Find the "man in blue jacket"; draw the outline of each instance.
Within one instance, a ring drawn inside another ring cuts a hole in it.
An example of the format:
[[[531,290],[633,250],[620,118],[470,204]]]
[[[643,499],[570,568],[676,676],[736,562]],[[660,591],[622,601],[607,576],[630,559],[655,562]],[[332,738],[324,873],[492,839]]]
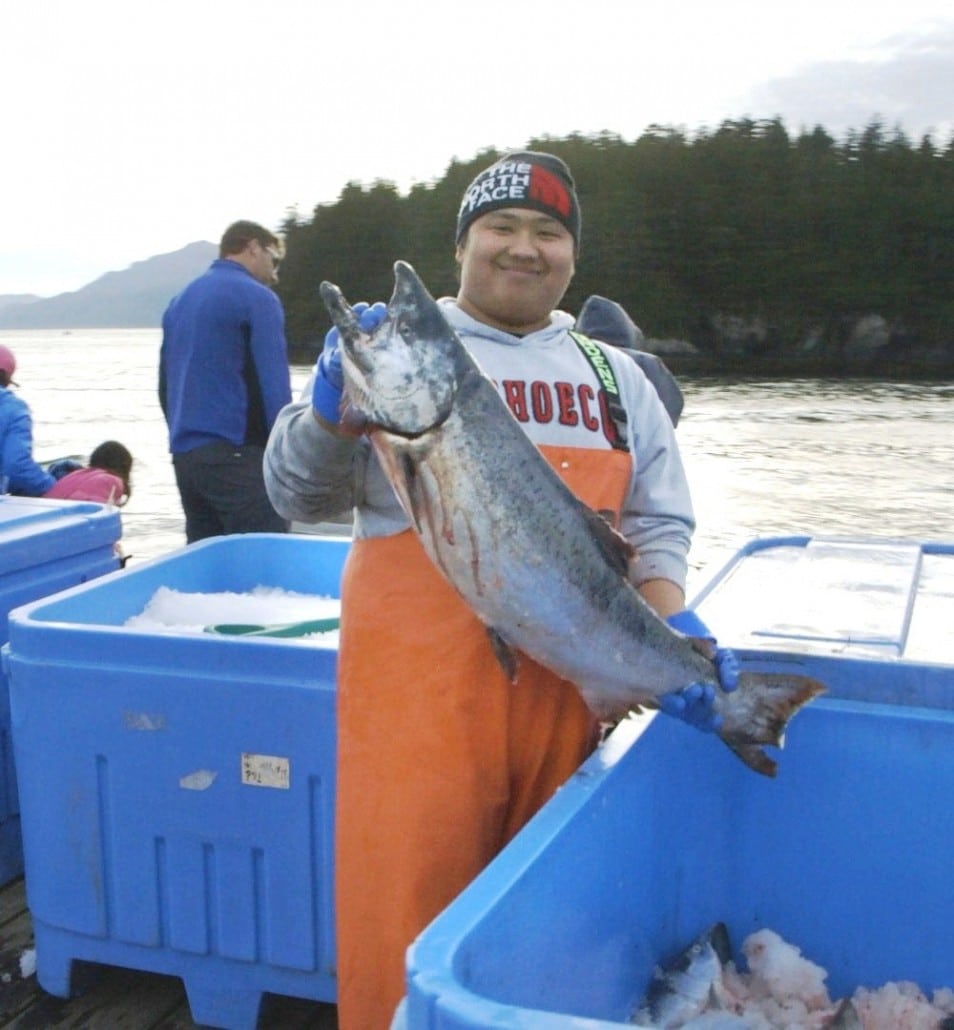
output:
[[[28,405],[10,389],[10,385],[17,385],[12,378],[16,368],[15,357],[8,347],[0,346],[0,492],[32,497],[42,496],[55,485],[56,479],[35,461],[32,454],[32,417]]]
[[[159,399],[169,430],[169,446],[186,521],[186,536],[189,543],[211,536],[235,533],[287,531],[288,525],[275,511],[265,492],[262,468],[264,447],[278,411],[292,399],[282,305],[271,287],[276,281],[281,252],[280,240],[266,228],[249,221],[237,221],[225,231],[220,244],[220,257],[171,301],[164,315],[159,368]]]

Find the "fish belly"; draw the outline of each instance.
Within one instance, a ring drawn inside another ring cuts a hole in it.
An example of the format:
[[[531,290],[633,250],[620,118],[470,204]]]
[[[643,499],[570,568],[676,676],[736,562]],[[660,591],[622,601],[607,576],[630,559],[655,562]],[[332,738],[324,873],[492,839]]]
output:
[[[429,556],[482,622],[507,643],[576,685],[597,714],[616,715],[712,673],[711,664],[661,622],[627,581],[608,564],[592,536],[583,508],[518,427],[488,416],[479,404],[474,411],[456,409],[438,429],[412,440],[377,432],[373,439],[381,461]]]

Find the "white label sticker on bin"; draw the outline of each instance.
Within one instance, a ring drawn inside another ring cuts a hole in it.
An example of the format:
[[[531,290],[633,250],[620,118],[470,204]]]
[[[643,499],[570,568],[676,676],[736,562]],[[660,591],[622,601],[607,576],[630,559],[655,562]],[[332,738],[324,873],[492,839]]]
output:
[[[290,764],[289,759],[283,757],[250,753],[242,753],[241,759],[242,771],[242,780],[243,784],[281,789],[290,789]]]

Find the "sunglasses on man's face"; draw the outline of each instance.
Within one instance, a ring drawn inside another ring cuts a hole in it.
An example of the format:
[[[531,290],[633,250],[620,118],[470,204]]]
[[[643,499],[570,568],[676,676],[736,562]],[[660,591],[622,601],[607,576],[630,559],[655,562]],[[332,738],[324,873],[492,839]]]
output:
[[[281,262],[282,258],[278,251],[273,247],[268,246],[263,248],[271,259],[273,267],[277,269]]]

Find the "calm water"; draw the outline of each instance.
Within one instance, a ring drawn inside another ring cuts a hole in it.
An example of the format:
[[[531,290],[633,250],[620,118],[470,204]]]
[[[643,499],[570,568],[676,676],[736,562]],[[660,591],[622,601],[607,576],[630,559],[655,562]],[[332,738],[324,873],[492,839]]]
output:
[[[693,490],[699,524],[690,558],[694,573],[752,537],[781,534],[853,534],[954,540],[954,383],[913,383],[806,381],[721,383],[710,379],[683,379],[687,405],[678,431]],[[36,456],[42,459],[68,454],[87,455],[102,439],[115,438],[126,444],[135,456],[133,498],[123,510],[124,544],[134,563],[184,546],[183,521],[166,445],[165,427],[156,396],[159,330],[78,330],[71,332],[0,332],[0,340],[17,353],[19,392],[33,409]],[[308,376],[307,367],[292,368],[295,394]]]

